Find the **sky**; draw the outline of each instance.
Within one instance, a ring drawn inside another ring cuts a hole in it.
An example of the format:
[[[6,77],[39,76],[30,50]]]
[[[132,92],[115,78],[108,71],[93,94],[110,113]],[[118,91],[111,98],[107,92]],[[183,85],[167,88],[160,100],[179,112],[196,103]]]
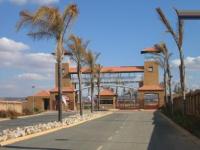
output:
[[[141,50],[147,47],[151,47],[155,44],[161,42],[166,42],[169,51],[173,54],[170,62],[172,67],[173,79],[173,84],[179,81],[179,70],[178,72],[179,57],[177,48],[170,34],[165,32],[165,28],[154,9],[160,6],[175,30],[177,18],[173,7],[182,10],[200,10],[200,1],[194,0],[119,0],[0,0],[0,18],[1,22],[0,27],[0,97],[16,97],[27,96],[42,89],[50,89],[54,87],[54,58],[51,54],[55,49],[55,40],[34,40],[27,36],[28,28],[23,29],[17,32],[16,25],[19,20],[19,12],[22,10],[28,10],[33,12],[42,5],[54,6],[58,8],[62,11],[69,3],[77,3],[79,10],[79,15],[69,31],[69,35],[72,33],[80,37],[86,41],[89,40],[89,48],[95,52],[100,52],[101,54],[99,61],[103,66],[139,66],[144,65],[144,56],[140,54]],[[200,21],[185,21],[183,49],[185,57],[186,69],[186,80],[188,89],[199,88],[200,84]],[[36,88],[31,88],[33,84]]]

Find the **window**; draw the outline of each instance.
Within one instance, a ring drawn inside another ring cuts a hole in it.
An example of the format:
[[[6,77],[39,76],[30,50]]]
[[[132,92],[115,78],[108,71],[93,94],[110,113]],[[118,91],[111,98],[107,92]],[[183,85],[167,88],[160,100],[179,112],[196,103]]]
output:
[[[148,72],[153,72],[153,66],[149,66],[151,67],[148,67]]]
[[[102,100],[101,98],[100,103],[101,104],[113,104],[113,100],[108,100],[106,99]]]
[[[158,103],[159,97],[160,96],[156,93],[146,93],[148,94],[144,94],[144,102],[149,104],[150,103]]]

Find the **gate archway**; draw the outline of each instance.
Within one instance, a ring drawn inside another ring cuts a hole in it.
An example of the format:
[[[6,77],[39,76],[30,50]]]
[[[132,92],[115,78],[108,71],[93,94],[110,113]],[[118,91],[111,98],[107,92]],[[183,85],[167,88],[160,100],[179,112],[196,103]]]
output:
[[[130,93],[125,93],[127,94],[121,95],[121,96],[116,93],[117,97],[116,95],[116,108],[119,109],[139,109],[139,100],[137,98],[137,90],[139,90],[134,87],[125,85],[111,84],[107,84],[105,85],[100,85],[101,88],[105,88],[105,86],[108,87],[122,88],[129,89]],[[91,86],[85,86],[80,90],[83,90],[91,88]],[[79,91],[78,87],[77,89],[74,90],[78,93]],[[97,87],[97,85],[94,86]]]

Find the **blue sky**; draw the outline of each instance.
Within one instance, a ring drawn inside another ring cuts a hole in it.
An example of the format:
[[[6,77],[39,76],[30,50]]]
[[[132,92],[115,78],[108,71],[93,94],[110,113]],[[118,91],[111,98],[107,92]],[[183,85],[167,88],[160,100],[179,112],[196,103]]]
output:
[[[54,72],[53,67],[54,61],[50,53],[54,51],[55,47],[55,44],[53,40],[46,41],[48,40],[35,41],[26,35],[28,30],[26,29],[16,32],[15,26],[19,18],[19,11],[26,9],[32,11],[45,4],[50,5],[54,5],[62,11],[66,5],[72,2],[77,3],[80,13],[70,32],[79,36],[86,40],[90,40],[89,48],[96,52],[100,52],[101,56],[99,62],[105,66],[143,65],[144,59],[140,52],[143,48],[150,47],[159,42],[164,41],[167,43],[169,49],[173,54],[171,61],[173,69],[174,82],[179,80],[177,64],[178,64],[178,52],[175,44],[170,35],[165,32],[165,29],[156,13],[155,8],[161,7],[170,21],[174,28],[176,28],[176,16],[173,7],[180,9],[191,9],[200,10],[200,1],[194,0],[167,0],[100,0],[102,1],[96,0],[0,0],[0,19],[1,21],[0,28],[0,96],[26,96],[40,89],[48,89],[54,87]],[[189,88],[199,88],[200,82],[200,28],[200,21],[188,21],[185,23],[184,40],[183,48],[186,60],[187,74],[187,82]],[[36,89],[31,89],[31,85],[36,85]]]

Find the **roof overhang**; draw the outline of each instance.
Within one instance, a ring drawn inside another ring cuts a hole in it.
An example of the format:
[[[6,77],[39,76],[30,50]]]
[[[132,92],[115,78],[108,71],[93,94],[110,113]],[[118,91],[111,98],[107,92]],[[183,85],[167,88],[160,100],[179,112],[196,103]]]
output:
[[[144,48],[141,52],[141,54],[154,53],[161,53],[161,51],[153,47],[149,47],[151,48]]]

